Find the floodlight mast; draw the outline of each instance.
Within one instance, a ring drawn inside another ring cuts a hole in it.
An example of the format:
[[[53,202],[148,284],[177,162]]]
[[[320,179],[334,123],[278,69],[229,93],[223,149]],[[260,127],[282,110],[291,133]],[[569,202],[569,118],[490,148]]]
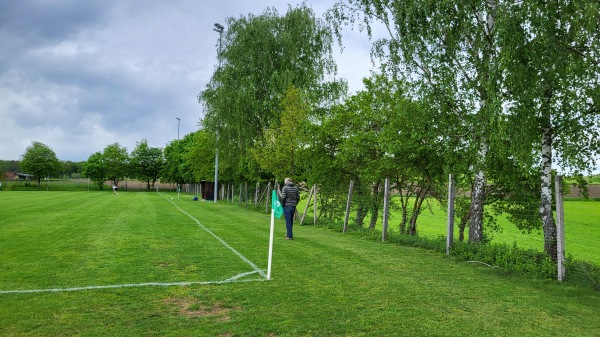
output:
[[[178,128],[177,130],[178,138],[177,138],[179,142],[180,137],[179,136],[180,122],[180,118],[178,117],[175,118],[178,120]],[[177,183],[176,186],[177,184],[178,201],[180,198],[180,184]]]
[[[216,131],[216,138],[215,161],[215,166],[214,189],[214,194],[213,198],[215,204],[218,198],[218,156],[219,152],[218,143],[218,125]],[[215,22],[213,30],[219,33],[219,47],[218,54],[219,70],[221,67],[221,58],[222,38],[222,34],[225,28],[220,24]]]

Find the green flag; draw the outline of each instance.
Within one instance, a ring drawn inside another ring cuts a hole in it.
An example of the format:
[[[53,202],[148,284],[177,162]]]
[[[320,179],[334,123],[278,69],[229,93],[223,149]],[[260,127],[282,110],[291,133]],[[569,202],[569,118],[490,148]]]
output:
[[[273,190],[272,193],[272,208],[274,212],[274,216],[280,219],[283,213],[283,209],[279,200],[277,196],[277,194],[276,190]]]

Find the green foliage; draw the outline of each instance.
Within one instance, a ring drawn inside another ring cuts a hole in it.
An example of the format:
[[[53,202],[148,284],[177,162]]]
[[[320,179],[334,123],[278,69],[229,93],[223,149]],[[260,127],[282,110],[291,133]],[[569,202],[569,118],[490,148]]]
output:
[[[218,142],[220,166],[230,167],[231,172],[219,172],[227,180],[234,180],[240,177],[251,177],[262,176],[259,167],[250,151],[257,142],[261,142],[264,130],[281,126],[281,116],[285,109],[281,103],[289,87],[293,86],[305,93],[308,106],[316,106],[340,95],[336,92],[345,89],[342,84],[336,85],[326,82],[325,77],[335,73],[335,64],[332,57],[332,40],[331,33],[325,23],[316,17],[311,9],[302,4],[295,8],[289,7],[285,16],[280,16],[275,9],[268,9],[258,16],[250,14],[246,17],[229,18],[219,53],[219,67],[212,77],[206,89],[199,94],[198,98],[205,106],[206,115],[200,123],[209,132],[218,134]],[[247,172],[252,168],[255,172]]]
[[[79,178],[81,177],[82,169],[83,162],[82,162],[63,161],[63,166],[62,173],[68,177],[73,178]]]
[[[61,171],[61,164],[53,150],[43,143],[34,141],[26,150],[21,158],[20,165],[21,169],[27,173],[33,175],[37,181],[39,187],[42,178],[46,178]]]
[[[193,175],[194,181],[199,182],[203,180],[210,181],[214,181],[215,139],[215,135],[210,133],[205,130],[199,130],[193,133],[193,139],[187,146],[183,154],[183,157],[187,167],[189,167]]]
[[[149,146],[147,140],[144,139],[136,144],[136,148],[131,152],[130,175],[139,180],[146,182],[148,191],[152,187],[154,187],[155,182],[158,180],[164,161],[163,153],[161,148],[154,148]]]
[[[101,152],[97,152],[89,156],[86,162],[84,162],[82,167],[84,176],[88,177],[92,181],[94,182],[98,189],[102,190],[107,176],[107,171],[105,162],[103,154]]]
[[[542,252],[531,250],[520,249],[515,245],[511,246],[504,244],[478,244],[459,242],[455,242],[451,249],[451,255],[463,260],[486,264],[495,268],[499,268],[504,272],[524,274],[537,278],[555,279],[557,274],[557,269],[556,264],[552,259]]]
[[[302,166],[301,157],[299,153],[305,146],[307,142],[307,125],[310,112],[309,108],[299,89],[294,86],[290,86],[287,90],[281,102],[281,117],[279,121],[273,121],[270,127],[264,130],[261,141],[256,143],[252,150],[255,159],[263,171],[275,177],[289,177],[296,178],[301,176],[302,170]]]
[[[114,143],[104,148],[102,153],[104,169],[105,169],[106,180],[110,180],[113,184],[118,186],[119,181],[124,179],[130,171],[130,158],[126,148],[119,145],[119,143]]]
[[[82,164],[82,173],[97,185],[98,189],[102,190],[106,180],[110,180],[113,185],[118,185],[119,181],[123,180],[130,172],[130,158],[126,148],[121,146],[117,143],[115,143],[105,147],[103,152],[97,152],[91,155],[86,162]]]
[[[12,171],[19,172],[21,171],[19,167],[19,161],[15,160],[0,160],[0,171]]]
[[[181,184],[186,183],[191,183],[195,181],[194,174],[192,171],[190,162],[186,158],[186,153],[195,146],[201,146],[203,145],[194,143],[195,137],[194,132],[186,135],[180,140],[173,140],[164,148],[164,163],[160,178],[161,182]],[[220,170],[225,168],[220,167]]]
[[[484,203],[493,205],[495,201],[485,201],[487,180],[497,183],[513,182],[516,176],[532,177],[532,172],[543,172],[537,195],[542,195],[540,210],[549,256],[555,255],[550,243],[555,240],[554,225],[551,212],[549,182],[553,163],[566,170],[585,171],[593,167],[600,150],[600,92],[598,84],[600,45],[600,14],[596,2],[470,1],[460,6],[450,1],[430,1],[350,0],[337,3],[327,14],[338,37],[344,24],[359,25],[370,37],[375,22],[383,24],[389,36],[373,42],[372,55],[383,61],[382,69],[391,76],[401,76],[409,82],[413,93],[428,104],[445,113],[429,120],[440,121],[443,142],[458,151],[444,151],[444,164],[448,171],[465,177],[464,184],[472,188],[471,209],[464,215],[470,218],[470,239],[481,240]],[[533,214],[519,219],[513,197],[523,197],[525,193],[505,190],[503,202],[494,206],[506,213],[511,213],[520,228],[534,228],[539,225]],[[526,195],[533,196],[532,190],[526,189]],[[536,202],[531,197],[528,207]]]

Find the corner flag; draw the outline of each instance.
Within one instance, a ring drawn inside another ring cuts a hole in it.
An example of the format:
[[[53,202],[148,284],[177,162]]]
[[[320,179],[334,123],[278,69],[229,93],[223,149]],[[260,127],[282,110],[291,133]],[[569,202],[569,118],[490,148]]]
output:
[[[274,189],[272,192],[272,208],[274,211],[274,216],[280,219],[283,213],[283,209],[281,204],[277,196],[277,193]]]

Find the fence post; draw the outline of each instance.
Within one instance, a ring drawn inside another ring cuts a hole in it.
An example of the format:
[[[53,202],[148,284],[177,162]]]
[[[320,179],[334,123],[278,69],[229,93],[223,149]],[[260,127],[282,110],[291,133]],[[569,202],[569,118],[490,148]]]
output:
[[[260,184],[258,181],[256,184],[255,190],[254,203],[254,207],[258,207],[259,193],[260,188]]]
[[[348,229],[348,225],[349,217],[351,206],[351,202],[352,198],[354,181],[352,179],[350,182],[348,195],[347,202],[345,217],[343,228],[343,233],[346,233]]]
[[[382,242],[385,242],[387,239],[388,224],[389,216],[389,209],[390,187],[390,180],[389,178],[385,178],[384,187],[384,206],[383,213],[382,234]]]
[[[266,209],[265,213],[269,214],[269,206],[270,202],[269,195],[267,194],[265,205]],[[266,192],[268,193],[271,190],[271,182],[269,181],[267,185],[267,187],[265,191]],[[262,201],[262,197],[261,195],[261,199]]]
[[[300,221],[300,225],[302,225],[308,210],[315,186],[314,187],[314,184],[309,193],[308,199],[306,204],[305,209],[302,216]]]
[[[448,196],[448,209],[447,230],[446,253],[448,257],[450,254],[450,249],[453,243],[454,223],[454,215],[455,193],[455,177],[454,173],[449,175]]]
[[[318,187],[316,183],[314,186],[314,212],[313,221],[313,225],[316,225],[317,219],[317,199]]]
[[[557,250],[558,281],[561,282],[565,279],[565,272],[564,261],[565,257],[564,240],[564,208],[562,190],[563,181],[562,180],[562,176],[557,175],[555,179],[556,212]]]

